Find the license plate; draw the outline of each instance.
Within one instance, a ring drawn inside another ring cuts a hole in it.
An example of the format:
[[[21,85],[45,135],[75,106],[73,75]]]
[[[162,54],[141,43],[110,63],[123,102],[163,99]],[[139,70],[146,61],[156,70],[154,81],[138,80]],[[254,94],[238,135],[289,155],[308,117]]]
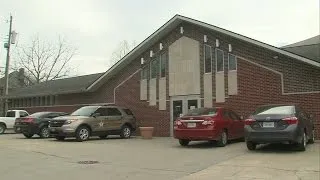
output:
[[[189,128],[195,128],[196,127],[196,123],[188,123],[187,126]]]
[[[274,122],[263,122],[263,127],[268,128],[273,128],[274,126]]]

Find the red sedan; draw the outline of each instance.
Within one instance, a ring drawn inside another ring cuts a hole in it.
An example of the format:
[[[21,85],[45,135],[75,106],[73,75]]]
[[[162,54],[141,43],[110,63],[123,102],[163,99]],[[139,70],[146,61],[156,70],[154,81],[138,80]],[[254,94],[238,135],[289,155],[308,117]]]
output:
[[[204,140],[213,141],[217,141],[219,146],[223,147],[227,144],[228,140],[235,139],[240,139],[244,137],[244,121],[236,113],[231,110],[224,108],[199,108],[191,110],[185,115],[177,119],[174,124],[174,138],[179,139],[179,143],[183,146],[187,146],[190,141],[200,141]]]

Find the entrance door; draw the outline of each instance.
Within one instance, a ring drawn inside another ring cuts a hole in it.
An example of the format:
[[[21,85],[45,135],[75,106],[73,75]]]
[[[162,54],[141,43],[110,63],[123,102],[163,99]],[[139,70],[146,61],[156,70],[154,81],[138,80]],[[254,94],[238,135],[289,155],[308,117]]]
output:
[[[170,108],[171,113],[170,132],[171,137],[173,134],[173,129],[174,121],[182,114],[186,114],[190,109],[194,109],[200,107],[200,96],[196,95],[192,95],[188,96],[179,96],[171,97],[171,110]]]
[[[179,116],[180,118],[180,114],[183,114],[183,100],[177,100],[173,101],[173,108],[172,106],[173,110],[172,108],[173,114],[173,121],[175,121]]]

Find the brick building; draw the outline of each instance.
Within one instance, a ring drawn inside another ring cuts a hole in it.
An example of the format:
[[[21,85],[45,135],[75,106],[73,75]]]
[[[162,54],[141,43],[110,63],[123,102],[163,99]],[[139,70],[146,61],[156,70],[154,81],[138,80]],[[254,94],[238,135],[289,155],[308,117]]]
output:
[[[287,51],[285,47],[281,49],[235,33],[212,25],[182,16],[176,15],[141,43],[107,71],[105,73],[59,80],[41,84],[23,89],[18,89],[9,95],[12,108],[22,108],[31,112],[47,110],[71,111],[83,105],[97,103],[113,103],[130,108],[137,118],[141,126],[154,126],[156,136],[172,136],[173,121],[178,114],[186,112],[189,108],[200,107],[222,106],[231,108],[243,116],[247,116],[254,110],[257,105],[283,103],[294,103],[301,104],[306,111],[315,115],[316,119],[316,129],[317,137],[320,137],[320,57],[311,58]]]

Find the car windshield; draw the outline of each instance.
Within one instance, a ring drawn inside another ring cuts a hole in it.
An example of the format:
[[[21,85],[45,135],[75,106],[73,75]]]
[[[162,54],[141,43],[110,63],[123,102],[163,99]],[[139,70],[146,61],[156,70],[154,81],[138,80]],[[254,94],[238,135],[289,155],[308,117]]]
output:
[[[15,117],[15,111],[9,111],[6,113],[6,117]]]
[[[207,116],[205,115],[209,116],[213,116],[217,114],[217,109],[215,108],[197,108],[199,109],[195,109],[189,110],[190,111],[186,114],[184,115],[186,116]]]
[[[86,106],[88,107],[83,107],[75,111],[70,115],[72,116],[90,116],[100,107],[96,106]]]
[[[42,118],[48,115],[49,114],[51,113],[49,112],[36,112],[38,113],[34,113],[30,115],[29,116],[29,117],[40,118]]]
[[[272,114],[277,114],[281,115],[292,114],[294,113],[294,106],[261,106],[263,107],[259,107],[253,114],[253,115],[257,115]]]

